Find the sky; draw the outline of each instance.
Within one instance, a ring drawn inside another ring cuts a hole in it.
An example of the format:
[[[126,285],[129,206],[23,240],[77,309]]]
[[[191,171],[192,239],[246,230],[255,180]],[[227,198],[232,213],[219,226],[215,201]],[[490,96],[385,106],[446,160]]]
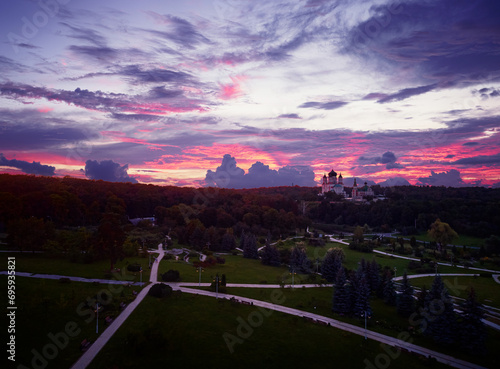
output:
[[[397,183],[405,180],[414,185],[477,186],[500,187],[500,3],[496,0],[337,0],[184,0],[8,0],[0,2],[0,173],[32,174],[196,187],[212,185],[235,188],[286,185],[316,186],[332,168],[346,178],[356,177],[374,183]]]

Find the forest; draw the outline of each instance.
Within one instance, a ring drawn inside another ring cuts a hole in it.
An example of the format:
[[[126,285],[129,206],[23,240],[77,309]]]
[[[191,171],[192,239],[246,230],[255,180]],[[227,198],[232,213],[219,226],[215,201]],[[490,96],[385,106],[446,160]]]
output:
[[[41,250],[66,253],[77,261],[105,257],[118,258],[124,253],[134,253],[143,246],[153,246],[168,239],[198,250],[208,248],[212,251],[229,251],[235,247],[243,234],[255,236],[259,244],[264,245],[267,239],[275,240],[299,233],[303,234],[308,227],[340,232],[353,231],[356,226],[368,227],[376,232],[390,232],[397,230],[407,235],[427,231],[436,218],[447,223],[460,234],[484,238],[500,234],[500,190],[479,187],[463,188],[425,187],[408,186],[387,188],[374,187],[376,199],[362,203],[320,197],[320,187],[281,187],[250,189],[193,188],[85,180],[68,177],[62,178],[0,174],[0,230],[2,241],[10,247],[34,251]],[[147,221],[139,222],[138,226],[133,226],[129,219],[155,216],[155,228]]]

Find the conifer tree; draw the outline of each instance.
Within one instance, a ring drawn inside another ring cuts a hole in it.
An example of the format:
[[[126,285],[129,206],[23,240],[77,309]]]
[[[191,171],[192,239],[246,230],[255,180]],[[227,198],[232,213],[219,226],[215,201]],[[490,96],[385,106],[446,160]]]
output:
[[[330,248],[327,253],[321,265],[321,272],[323,277],[329,282],[334,282],[339,269],[342,268],[342,263],[345,257],[343,250],[340,248]]]
[[[399,288],[400,293],[397,300],[397,310],[398,314],[404,317],[409,317],[414,311],[415,304],[413,294],[414,290],[410,283],[405,271],[403,277],[401,284],[400,289]]]
[[[350,286],[346,279],[344,268],[340,268],[338,271],[335,282],[334,287],[332,306],[332,310],[337,313],[342,314],[350,314],[352,309],[351,308],[351,294]]]
[[[388,271],[386,274],[385,272],[385,283],[383,291],[384,301],[387,305],[394,306],[396,305],[396,297],[397,297],[394,283],[392,277]]]
[[[435,342],[447,345],[450,345],[454,343],[456,335],[456,317],[455,315],[452,301],[445,287],[439,274],[437,274],[434,280],[430,290],[426,297],[425,313],[426,313],[425,317],[427,321],[427,327],[423,334],[431,337]]]
[[[486,334],[486,329],[484,324],[482,321],[484,314],[483,308],[481,304],[477,302],[476,294],[474,288],[471,288],[469,292],[468,297],[461,307],[463,312],[460,315],[458,327],[459,327],[459,334],[460,346],[468,352],[472,354],[479,355],[484,354],[486,350],[485,346]]]
[[[262,252],[262,264],[266,265],[275,266],[279,266],[281,265],[280,254],[278,250],[275,246],[270,245],[269,239],[266,240],[266,245]]]
[[[257,241],[255,235],[254,235],[250,233],[244,237],[243,253],[243,257],[246,258],[254,259],[258,259],[258,254]]]
[[[365,312],[369,317],[372,313],[370,303],[370,290],[365,274],[362,269],[362,267],[359,267],[356,273],[353,293],[354,297],[353,314],[359,317],[364,316]]]
[[[311,266],[312,268],[311,262],[307,257],[306,252],[304,248],[299,246],[295,246],[292,250],[290,257],[290,269],[297,273],[301,273],[306,274],[311,272]]]

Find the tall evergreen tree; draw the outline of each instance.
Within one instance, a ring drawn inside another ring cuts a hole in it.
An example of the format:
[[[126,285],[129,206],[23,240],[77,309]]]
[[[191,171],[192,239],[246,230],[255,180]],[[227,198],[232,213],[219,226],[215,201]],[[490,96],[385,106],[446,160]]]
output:
[[[330,248],[327,253],[321,265],[321,272],[323,277],[329,282],[335,281],[338,271],[342,267],[342,263],[345,258],[344,251],[340,248]]]
[[[236,243],[234,235],[232,233],[226,232],[222,238],[221,245],[221,249],[224,251],[229,251],[235,248],[236,247]]]
[[[350,286],[346,279],[344,268],[340,268],[338,271],[335,282],[334,287],[332,306],[332,311],[341,314],[350,314],[352,310],[350,292],[351,294]]]
[[[399,291],[400,291],[397,301],[397,310],[398,314],[404,317],[409,317],[414,311],[415,304],[413,294],[414,290],[410,283],[406,272],[404,272],[403,277]]]
[[[485,343],[487,331],[483,322],[482,321],[484,314],[483,308],[481,304],[477,302],[476,294],[474,288],[471,288],[469,292],[468,297],[461,307],[462,309],[459,320],[459,339],[461,348],[472,354],[479,355],[484,354],[486,350]]]
[[[258,254],[257,241],[255,236],[251,233],[247,235],[245,235],[245,239],[243,247],[243,257],[246,258],[254,259],[258,259]]]
[[[311,261],[307,257],[306,251],[303,247],[299,246],[295,246],[292,250],[290,258],[290,269],[297,273],[301,273],[306,274],[311,272],[312,266]]]
[[[365,312],[369,317],[372,313],[370,303],[370,290],[365,274],[361,266],[356,273],[355,277],[354,288],[354,297],[353,314],[359,317],[364,316]]]
[[[390,272],[386,272],[388,273],[385,273],[385,283],[383,291],[384,302],[388,305],[393,306],[397,305],[396,304],[396,298],[397,296],[395,286],[391,275]]]
[[[379,289],[380,283],[381,283],[380,278],[380,266],[376,261],[374,258],[371,262],[367,263],[367,277],[370,288],[371,291],[376,293]]]
[[[281,265],[280,254],[278,250],[275,246],[270,245],[269,240],[266,240],[266,245],[262,252],[262,264],[266,265],[275,266],[279,266]]]
[[[450,345],[454,343],[456,335],[456,318],[453,306],[453,303],[445,287],[439,274],[437,274],[434,280],[430,290],[426,297],[425,314],[426,312],[427,327],[423,334],[431,337],[435,342],[447,345]]]

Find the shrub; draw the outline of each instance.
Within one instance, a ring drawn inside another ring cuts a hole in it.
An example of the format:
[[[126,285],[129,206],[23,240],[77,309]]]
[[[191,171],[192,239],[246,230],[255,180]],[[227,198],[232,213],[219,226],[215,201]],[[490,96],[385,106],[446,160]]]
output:
[[[216,260],[217,263],[220,264],[225,264],[225,258],[221,257],[217,257]]]
[[[162,298],[166,296],[170,296],[172,293],[172,289],[170,286],[160,283],[156,283],[158,284],[153,285],[150,290],[149,289],[148,295],[159,298]]]
[[[137,263],[132,263],[134,264],[130,264],[127,266],[127,270],[131,272],[139,272],[141,269],[141,265]]]
[[[166,282],[178,282],[181,280],[179,271],[175,270],[168,270],[166,273],[162,274],[162,280]]]

